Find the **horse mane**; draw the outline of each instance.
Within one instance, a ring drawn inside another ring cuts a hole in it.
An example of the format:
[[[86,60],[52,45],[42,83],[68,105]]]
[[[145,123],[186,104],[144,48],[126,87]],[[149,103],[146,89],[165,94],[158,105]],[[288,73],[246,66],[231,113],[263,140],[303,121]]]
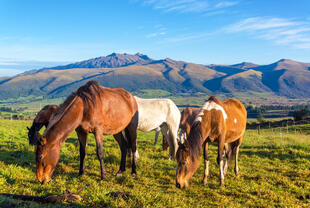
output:
[[[80,87],[79,87],[77,91],[72,93],[59,107],[59,109],[49,123],[49,124],[44,133],[44,137],[50,128],[51,129],[55,124],[56,124],[60,121],[67,111],[71,106],[77,97],[80,97],[83,101],[85,107],[89,107],[89,105],[93,105],[93,107],[97,107],[96,102],[95,102],[98,96],[99,98],[103,92],[100,85],[97,81],[93,80],[91,80],[84,85]]]
[[[76,95],[80,97],[86,105],[87,106],[91,105],[96,108],[97,106],[97,101],[96,103],[97,98],[102,96],[103,92],[101,85],[95,80],[91,80],[77,90]]]
[[[50,129],[64,116],[65,112],[69,109],[76,98],[76,93],[72,93],[59,107],[59,109],[54,116],[50,121],[49,124],[44,132],[43,136],[46,136],[46,132]]]
[[[187,140],[189,143],[192,157],[195,158],[200,157],[201,145],[202,140],[201,123],[199,122],[194,122],[191,127],[191,129],[188,137]]]

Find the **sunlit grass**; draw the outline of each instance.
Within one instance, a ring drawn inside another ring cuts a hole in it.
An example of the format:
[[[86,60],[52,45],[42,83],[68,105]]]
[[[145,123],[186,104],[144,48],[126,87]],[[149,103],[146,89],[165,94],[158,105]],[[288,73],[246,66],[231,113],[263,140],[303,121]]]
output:
[[[105,162],[107,170],[107,180],[100,181],[99,163],[96,154],[94,136],[89,136],[86,160],[86,171],[84,176],[78,178],[79,158],[79,152],[76,146],[77,138],[75,132],[70,136],[61,150],[61,157],[51,182],[43,186],[38,183],[35,178],[34,148],[28,145],[26,125],[30,125],[31,121],[10,121],[0,120],[0,193],[23,194],[41,196],[52,194],[61,194],[67,190],[80,194],[85,199],[75,204],[61,203],[48,205],[31,202],[24,202],[0,197],[0,206],[9,205],[20,207],[64,206],[81,207],[204,207],[216,207],[220,206],[231,207],[242,207],[246,206],[257,207],[310,207],[310,125],[302,125],[303,134],[287,134],[283,131],[282,140],[277,128],[272,135],[271,130],[262,130],[259,136],[256,130],[248,130],[241,147],[239,159],[240,178],[235,178],[233,171],[233,161],[230,165],[229,171],[225,181],[225,188],[219,187],[218,174],[218,168],[216,164],[217,149],[216,144],[210,145],[210,178],[208,183],[205,187],[200,183],[203,175],[203,163],[192,178],[189,188],[185,190],[180,190],[175,187],[175,174],[176,162],[168,160],[168,151],[161,151],[161,145],[153,146],[154,138],[154,133],[138,133],[138,147],[140,155],[137,171],[138,177],[132,179],[129,161],[125,175],[117,179],[114,175],[119,168],[120,152],[117,142],[110,136],[104,136],[104,146]],[[129,198],[114,198],[107,194],[117,192],[129,192]]]

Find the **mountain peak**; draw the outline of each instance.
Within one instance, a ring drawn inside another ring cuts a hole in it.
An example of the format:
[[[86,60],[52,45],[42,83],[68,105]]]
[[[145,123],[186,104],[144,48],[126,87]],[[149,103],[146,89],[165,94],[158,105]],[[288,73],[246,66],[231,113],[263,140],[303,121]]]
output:
[[[82,68],[116,68],[123,67],[135,64],[139,65],[143,65],[151,63],[154,60],[147,56],[139,53],[133,54],[135,55],[124,53],[122,54],[113,52],[112,54],[91,59],[74,63],[72,64],[50,68],[48,69],[61,69]]]
[[[237,64],[231,65],[231,66],[242,69],[247,69],[256,67],[259,65],[249,62],[242,62]]]
[[[275,63],[298,63],[296,61],[289,59],[280,59],[280,60]]]

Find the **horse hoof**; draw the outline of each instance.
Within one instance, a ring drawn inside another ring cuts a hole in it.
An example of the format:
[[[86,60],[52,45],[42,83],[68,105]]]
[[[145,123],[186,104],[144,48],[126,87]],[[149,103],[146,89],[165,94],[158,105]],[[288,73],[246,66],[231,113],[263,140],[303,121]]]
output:
[[[235,173],[236,178],[239,178],[240,176],[238,172],[236,175]]]
[[[208,184],[207,183],[207,180],[204,179],[204,181],[203,179],[201,183],[204,185]]]
[[[79,172],[78,176],[83,176],[84,174],[84,172]]]
[[[137,174],[135,173],[130,174],[132,175],[132,177],[136,178],[137,176]]]

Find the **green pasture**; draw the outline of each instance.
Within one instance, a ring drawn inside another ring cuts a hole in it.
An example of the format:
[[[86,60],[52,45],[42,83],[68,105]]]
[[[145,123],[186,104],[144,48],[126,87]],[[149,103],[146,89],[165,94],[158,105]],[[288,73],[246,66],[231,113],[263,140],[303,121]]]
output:
[[[0,196],[0,207],[128,207],[310,207],[310,125],[299,126],[303,129],[302,134],[286,134],[284,131],[281,139],[277,130],[273,133],[269,130],[262,130],[259,136],[256,130],[247,130],[240,152],[239,160],[240,178],[235,178],[233,171],[233,162],[230,164],[228,174],[225,180],[225,187],[220,187],[218,179],[218,167],[216,163],[217,150],[216,145],[210,145],[210,176],[208,184],[204,186],[200,182],[203,176],[203,167],[202,163],[192,179],[189,187],[184,190],[176,189],[175,184],[176,162],[168,160],[168,151],[161,151],[161,141],[154,147],[154,132],[148,133],[138,132],[138,148],[140,155],[137,166],[138,178],[132,178],[129,163],[125,175],[116,179],[114,175],[119,168],[120,156],[120,151],[116,141],[110,136],[104,136],[104,149],[107,172],[107,180],[100,181],[99,162],[96,155],[94,136],[90,136],[87,149],[86,164],[86,172],[84,176],[78,178],[79,160],[79,152],[76,146],[77,138],[75,132],[68,138],[61,151],[61,157],[51,182],[45,185],[41,185],[36,181],[35,174],[34,147],[28,145],[26,125],[30,125],[31,121],[18,121],[0,120],[0,193],[21,194],[27,195],[44,196],[52,194],[61,194],[68,190],[80,194],[84,200],[75,204],[64,203],[44,204],[14,200]],[[111,192],[128,192],[130,196],[122,198],[116,198],[110,195]]]

